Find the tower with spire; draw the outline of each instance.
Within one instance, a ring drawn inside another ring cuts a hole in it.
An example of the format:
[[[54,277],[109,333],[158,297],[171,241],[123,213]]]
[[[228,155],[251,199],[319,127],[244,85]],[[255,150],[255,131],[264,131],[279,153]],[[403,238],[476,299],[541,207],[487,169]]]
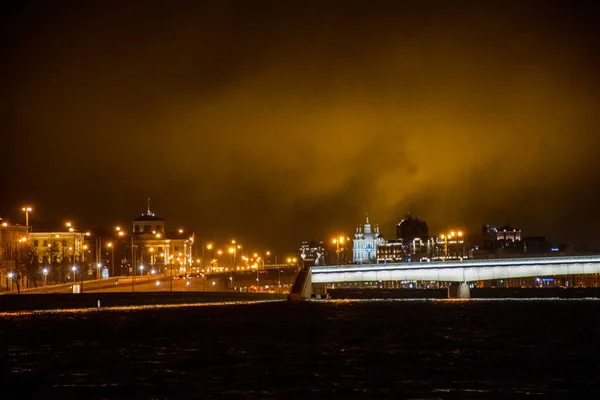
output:
[[[133,232],[132,237],[135,242],[135,253],[136,273],[166,273],[185,274],[191,273],[194,268],[202,268],[201,263],[194,267],[193,258],[193,247],[195,239],[194,233],[179,227],[174,230],[166,230],[166,220],[152,212],[150,198],[147,198],[147,205],[146,212],[133,220]]]
[[[357,264],[372,263],[376,263],[377,246],[383,243],[384,239],[380,234],[378,225],[375,225],[374,229],[372,229],[367,213],[365,223],[362,227],[359,225],[354,236],[353,245],[353,263]]]

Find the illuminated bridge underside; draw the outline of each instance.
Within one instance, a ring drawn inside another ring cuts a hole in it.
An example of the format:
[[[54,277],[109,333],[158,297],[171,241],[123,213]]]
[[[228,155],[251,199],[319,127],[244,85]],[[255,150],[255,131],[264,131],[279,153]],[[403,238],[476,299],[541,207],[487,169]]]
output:
[[[355,266],[323,267],[312,267],[312,283],[332,283],[382,281],[425,281],[462,282],[561,275],[596,274],[600,273],[600,256],[592,257],[563,257],[528,259],[513,259],[455,262],[450,263],[436,262],[426,263],[372,264]]]

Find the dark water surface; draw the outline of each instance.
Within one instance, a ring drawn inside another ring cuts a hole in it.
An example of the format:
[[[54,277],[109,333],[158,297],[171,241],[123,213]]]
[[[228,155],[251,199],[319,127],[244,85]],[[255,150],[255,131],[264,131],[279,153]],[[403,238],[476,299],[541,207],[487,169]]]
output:
[[[586,300],[392,301],[340,301],[299,303],[280,303],[22,314],[0,315],[0,355],[2,359],[0,399],[42,396],[49,398],[273,398],[510,398],[551,396],[567,398],[600,398],[600,301]]]

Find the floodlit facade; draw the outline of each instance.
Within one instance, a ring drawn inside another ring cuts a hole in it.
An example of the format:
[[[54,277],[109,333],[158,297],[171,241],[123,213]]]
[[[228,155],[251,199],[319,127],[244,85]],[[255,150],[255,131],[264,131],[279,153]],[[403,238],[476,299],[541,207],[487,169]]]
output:
[[[362,227],[358,227],[354,236],[353,247],[353,263],[357,264],[370,263],[375,263],[377,256],[377,246],[385,242],[379,231],[379,227],[376,225],[373,232],[368,218],[366,216],[366,222]]]
[[[25,241],[27,237],[28,229],[26,226],[20,225],[10,224],[0,218],[0,287],[5,286],[7,281],[8,274],[16,269],[18,262],[18,260],[22,258],[23,252],[27,251],[27,244]]]
[[[136,256],[137,273],[164,273],[168,269],[169,273],[184,274],[191,272],[193,261],[193,255],[194,233],[180,228],[170,231],[166,229],[166,220],[153,213],[148,205],[148,210],[139,217],[133,220],[133,238]]]

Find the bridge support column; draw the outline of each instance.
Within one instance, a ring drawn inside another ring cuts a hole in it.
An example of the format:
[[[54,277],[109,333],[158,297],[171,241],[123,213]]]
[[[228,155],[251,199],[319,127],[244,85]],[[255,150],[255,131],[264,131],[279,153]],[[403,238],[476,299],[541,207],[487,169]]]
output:
[[[451,283],[448,287],[448,298],[466,299],[470,299],[470,288],[467,282],[460,283]]]
[[[312,286],[312,293],[315,297],[317,299],[327,299],[328,295],[327,294],[326,284],[322,283],[313,283]]]

